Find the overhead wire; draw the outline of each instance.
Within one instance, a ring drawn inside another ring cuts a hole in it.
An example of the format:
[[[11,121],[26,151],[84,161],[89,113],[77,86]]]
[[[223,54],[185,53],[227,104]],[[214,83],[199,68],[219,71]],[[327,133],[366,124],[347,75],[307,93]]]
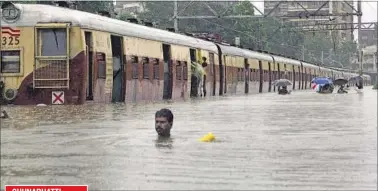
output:
[[[259,39],[256,37],[239,30],[223,26],[215,22],[210,21],[204,18],[201,18],[199,19],[209,23],[217,26],[224,29],[236,32],[245,36],[250,37],[251,40],[256,43],[263,43],[264,41]],[[271,42],[265,42],[267,43],[274,44],[277,46],[279,46],[285,48],[291,48],[296,51],[301,51],[302,45],[295,46],[286,44],[283,44],[283,42],[279,42],[275,40],[271,39]],[[317,52],[317,50],[310,49],[306,48],[304,48],[304,51],[311,52]],[[191,3],[190,1],[185,7],[185,9],[188,8]],[[159,4],[155,4],[159,6],[159,7],[166,8],[168,8]],[[165,18],[169,21],[172,20],[169,18]],[[320,60],[316,57],[313,57],[317,60]],[[183,11],[185,10],[181,10],[181,13],[185,12]],[[223,19],[221,18],[216,18],[219,19]],[[265,22],[267,21],[262,21]]]

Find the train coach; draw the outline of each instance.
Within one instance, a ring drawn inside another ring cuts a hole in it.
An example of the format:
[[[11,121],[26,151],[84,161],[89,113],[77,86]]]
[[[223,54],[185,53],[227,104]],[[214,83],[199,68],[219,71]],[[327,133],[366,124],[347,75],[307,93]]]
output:
[[[1,58],[3,90],[2,94],[5,101],[17,104],[51,104],[55,92],[59,95],[64,95],[64,99],[57,100],[66,104],[82,104],[87,101],[104,102],[134,102],[144,100],[175,99],[181,97],[187,97],[190,93],[190,63],[204,57],[210,62],[210,69],[214,63],[218,63],[218,50],[216,45],[212,42],[186,36],[171,32],[118,20],[98,15],[66,8],[39,4],[21,4],[3,3],[1,28],[2,34]]]
[[[2,4],[1,41],[1,75],[0,79],[1,97],[2,103],[11,103],[21,105],[42,103],[47,104],[83,104],[87,102],[94,102],[99,103],[153,101],[165,99],[184,99],[192,95],[191,62],[205,62],[206,79],[204,84],[207,91],[206,96],[218,96],[228,94],[248,94],[276,91],[271,82],[276,79],[285,78],[292,80],[294,90],[311,88],[311,78],[322,75],[333,77],[337,72],[297,60],[267,53],[263,53],[217,43],[160,29],[122,21],[99,15],[56,6],[37,4],[15,4],[7,2]]]

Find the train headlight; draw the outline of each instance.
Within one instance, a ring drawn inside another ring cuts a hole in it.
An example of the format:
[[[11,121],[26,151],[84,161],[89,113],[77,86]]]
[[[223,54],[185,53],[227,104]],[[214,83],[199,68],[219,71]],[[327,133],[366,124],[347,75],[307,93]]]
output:
[[[21,12],[22,11],[13,4],[14,3],[8,2],[3,2],[2,6],[1,7],[1,13],[2,19],[6,22],[14,22],[19,19]]]
[[[17,90],[13,89],[8,89],[5,91],[4,92],[3,96],[6,100],[11,101],[15,99],[17,94]]]

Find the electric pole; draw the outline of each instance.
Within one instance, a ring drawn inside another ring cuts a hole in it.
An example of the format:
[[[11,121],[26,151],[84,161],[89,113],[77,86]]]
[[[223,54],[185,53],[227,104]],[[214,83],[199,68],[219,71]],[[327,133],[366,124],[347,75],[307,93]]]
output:
[[[178,4],[177,0],[174,0],[174,29],[177,34],[178,31]]]
[[[361,0],[358,0],[357,4],[358,20],[358,52],[359,68],[359,75],[361,76],[363,73],[363,61],[362,46],[361,23],[361,18],[362,14],[361,9]]]

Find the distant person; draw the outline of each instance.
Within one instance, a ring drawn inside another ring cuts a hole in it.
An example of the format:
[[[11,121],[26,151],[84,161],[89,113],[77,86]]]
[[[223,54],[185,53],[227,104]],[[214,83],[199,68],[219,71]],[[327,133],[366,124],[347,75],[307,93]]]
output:
[[[349,93],[344,89],[344,85],[341,85],[337,92],[338,93]]]
[[[203,78],[203,85],[202,83],[203,88],[203,92],[202,92],[204,97],[206,97],[206,92],[207,94],[206,87],[206,75],[204,75]],[[202,57],[202,66],[204,69],[205,70],[208,65],[206,61],[206,57]]]
[[[288,94],[287,86],[280,86],[282,87],[278,90],[278,94]]]
[[[174,118],[172,113],[171,110],[167,109],[161,109],[155,113],[155,128],[158,135],[164,137],[168,137],[170,136],[170,132],[173,124],[173,118]]]
[[[363,83],[360,81],[356,83],[357,88],[359,89],[363,89]]]

